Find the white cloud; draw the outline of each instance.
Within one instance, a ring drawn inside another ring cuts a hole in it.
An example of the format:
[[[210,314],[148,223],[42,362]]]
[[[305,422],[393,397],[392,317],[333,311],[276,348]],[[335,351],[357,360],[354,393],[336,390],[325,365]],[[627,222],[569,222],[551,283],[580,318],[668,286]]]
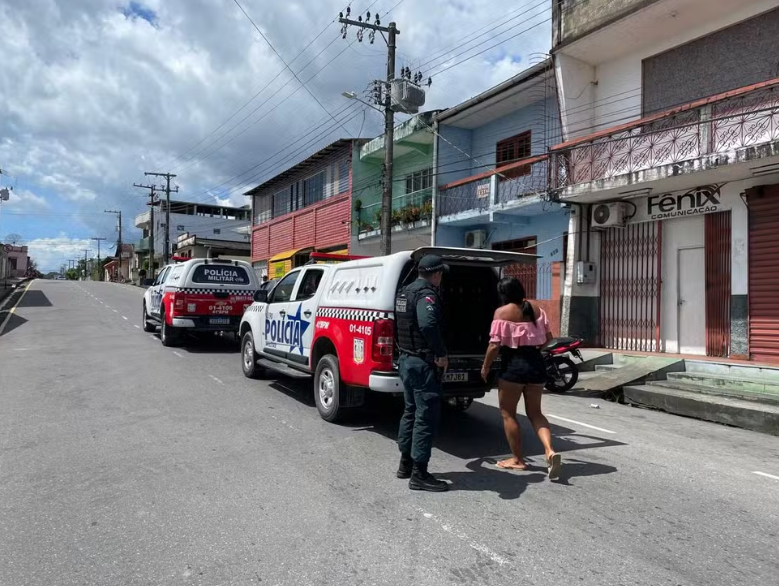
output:
[[[342,90],[363,91],[372,79],[385,76],[385,45],[378,37],[374,45],[354,43],[354,30],[342,41],[335,18],[347,0],[302,0],[298,2],[241,1],[243,5],[288,62],[327,25],[327,29],[291,66],[328,111],[334,115],[347,108],[354,117],[338,128],[296,79],[283,70],[283,65],[233,4],[223,0],[140,0],[130,13],[130,0],[5,0],[0,7],[0,87],[9,88],[0,104],[0,164],[40,196],[35,187],[55,195],[50,203],[84,215],[90,233],[112,235],[112,218],[99,213],[104,207],[123,210],[129,219],[142,210],[144,192],[132,188],[132,182],[149,182],[142,172],[156,170],[177,172],[178,198],[200,201],[228,200],[234,205],[244,205],[242,191],[291,165],[337,138],[351,135],[374,136],[381,132],[381,118],[369,111],[363,124],[362,106],[341,97]],[[398,0],[352,1],[353,16],[367,8],[399,23],[398,67],[408,65],[434,77],[426,108],[452,107],[532,64],[532,53],[548,50],[550,28],[542,17],[526,20],[540,8],[522,16],[521,8],[539,5],[535,0],[524,0],[508,8],[489,0],[407,0],[387,15]],[[527,28],[528,32],[437,76],[437,71],[464,58],[457,53],[472,47],[472,54]],[[211,134],[254,95],[248,107]],[[154,25],[138,15],[151,9]],[[472,32],[473,42],[462,45]],[[294,147],[281,150],[300,138]]]
[[[91,249],[92,243],[89,239],[83,239],[71,238],[64,235],[55,237],[34,239],[27,242],[29,256],[37,262],[39,268],[43,273],[59,269],[62,264],[67,265],[69,259],[84,259],[84,250]],[[90,258],[94,255],[90,254]]]

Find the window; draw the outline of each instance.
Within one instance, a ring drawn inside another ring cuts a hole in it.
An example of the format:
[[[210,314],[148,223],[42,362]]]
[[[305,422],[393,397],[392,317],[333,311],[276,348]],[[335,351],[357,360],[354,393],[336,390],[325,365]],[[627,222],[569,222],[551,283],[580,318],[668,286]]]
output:
[[[261,224],[270,221],[273,216],[273,195],[256,196],[254,201],[255,207],[255,225]]]
[[[247,272],[243,267],[230,264],[220,264],[210,263],[208,264],[200,264],[194,268],[192,276],[192,283],[205,284],[246,285],[250,283],[250,278]]]
[[[291,299],[292,293],[301,271],[296,271],[288,274],[283,278],[273,290],[269,303],[274,303],[287,302]]]
[[[214,228],[213,231],[214,234],[221,234],[221,229],[219,228]]]
[[[291,205],[290,188],[285,189],[280,191],[273,195],[273,217],[276,218],[287,214],[291,212]]]
[[[315,295],[324,273],[323,269],[308,269],[304,276],[298,291],[295,297],[295,301],[301,301],[309,299]]]
[[[165,281],[169,272],[170,272],[170,268],[168,267],[163,270],[158,276],[154,284],[157,285],[163,284]]]
[[[324,196],[325,172],[321,171],[315,175],[303,181],[304,197],[304,205],[308,206],[323,200]]]
[[[406,194],[408,194],[427,189],[432,188],[432,169],[428,168],[420,171],[418,171],[406,176]]]
[[[496,148],[496,167],[499,168],[531,156],[531,132],[528,131],[512,137],[499,141]],[[530,166],[524,166],[505,173],[509,177],[516,177],[530,174]]]
[[[175,281],[179,280],[180,277],[183,270],[183,266],[181,265],[177,265],[173,270],[170,277],[171,282],[175,282]]]

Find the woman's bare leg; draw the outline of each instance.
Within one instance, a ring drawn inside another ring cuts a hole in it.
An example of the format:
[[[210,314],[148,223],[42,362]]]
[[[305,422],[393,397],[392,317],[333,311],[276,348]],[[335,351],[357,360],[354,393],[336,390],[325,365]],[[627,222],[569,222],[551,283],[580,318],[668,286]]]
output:
[[[522,456],[521,443],[521,432],[519,424],[516,417],[517,406],[523,391],[523,385],[500,380],[498,385],[499,405],[503,422],[504,430],[513,457],[509,459],[498,462],[498,466],[502,468],[513,469],[525,469],[526,467]]]
[[[531,422],[538,436],[544,447],[545,453],[548,461],[555,453],[552,444],[551,434],[548,420],[543,414],[541,410],[541,400],[543,392],[543,385],[526,385],[524,391],[524,398],[526,415]]]

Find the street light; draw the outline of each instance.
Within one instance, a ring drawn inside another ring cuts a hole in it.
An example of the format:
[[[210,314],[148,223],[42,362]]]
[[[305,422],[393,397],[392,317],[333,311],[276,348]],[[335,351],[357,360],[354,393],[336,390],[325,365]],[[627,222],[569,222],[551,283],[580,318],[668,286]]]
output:
[[[344,97],[348,99],[352,99],[357,101],[377,111],[383,115],[384,111],[376,106],[358,97],[358,95],[354,92],[349,91],[345,91],[340,94]]]

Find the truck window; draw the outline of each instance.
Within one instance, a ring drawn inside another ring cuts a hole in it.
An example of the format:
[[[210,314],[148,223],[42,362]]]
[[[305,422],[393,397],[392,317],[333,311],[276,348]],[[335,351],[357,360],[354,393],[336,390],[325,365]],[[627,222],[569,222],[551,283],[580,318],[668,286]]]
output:
[[[251,282],[247,271],[244,267],[232,265],[201,264],[196,266],[193,270],[191,279],[193,283],[204,284],[246,285]]]
[[[315,295],[324,274],[324,269],[309,269],[306,270],[299,288],[295,297],[295,301],[300,301],[310,299]]]
[[[286,275],[273,290],[269,303],[273,303],[286,302],[290,301],[295,285],[300,275],[300,271],[296,271]]]

